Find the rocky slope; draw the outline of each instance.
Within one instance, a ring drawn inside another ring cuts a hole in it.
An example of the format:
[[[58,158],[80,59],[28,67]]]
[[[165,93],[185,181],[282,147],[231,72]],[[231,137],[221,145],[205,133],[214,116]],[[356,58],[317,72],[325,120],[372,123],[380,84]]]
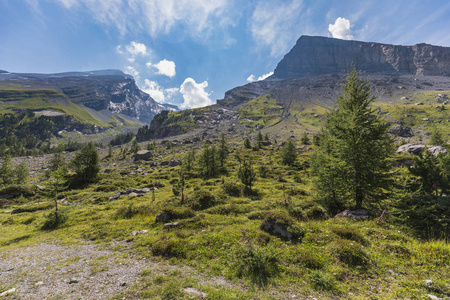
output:
[[[54,74],[32,74],[10,73],[3,71],[0,72],[0,86],[8,87],[0,93],[0,101],[18,101],[37,96],[41,92],[58,94],[73,103],[87,107],[97,111],[106,110],[116,114],[122,114],[136,119],[143,123],[149,123],[155,115],[163,110],[169,110],[174,111],[179,109],[175,106],[157,103],[156,101],[137,87],[132,77],[118,70],[100,70],[102,71],[80,72],[73,72]],[[54,97],[56,102],[60,97]]]
[[[401,75],[450,76],[450,48],[430,45],[422,43],[411,46],[405,46],[344,40],[322,37],[301,36],[292,50],[280,61],[275,70],[273,77],[278,79],[307,77],[344,72],[352,62],[356,68],[368,74]]]

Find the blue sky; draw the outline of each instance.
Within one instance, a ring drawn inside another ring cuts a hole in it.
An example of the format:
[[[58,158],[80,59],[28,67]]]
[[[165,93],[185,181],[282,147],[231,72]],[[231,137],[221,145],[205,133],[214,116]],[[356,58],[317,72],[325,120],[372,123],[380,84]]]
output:
[[[0,69],[15,72],[49,73],[106,69],[119,69],[134,76],[139,87],[150,94],[156,101],[176,104],[182,108],[197,107],[215,103],[216,99],[221,99],[227,90],[254,80],[262,79],[273,71],[277,64],[292,47],[301,35],[316,35],[375,42],[409,45],[423,42],[443,46],[450,46],[450,1],[380,0],[310,0],[142,0],[0,0]]]

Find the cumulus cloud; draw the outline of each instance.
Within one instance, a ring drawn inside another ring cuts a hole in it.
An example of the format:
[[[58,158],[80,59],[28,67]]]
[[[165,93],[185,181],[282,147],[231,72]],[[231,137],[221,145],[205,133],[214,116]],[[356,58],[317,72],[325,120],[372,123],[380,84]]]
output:
[[[165,89],[160,86],[157,82],[146,79],[144,81],[144,85],[142,89],[143,91],[147,93],[156,101],[160,103],[170,103],[173,98],[173,96],[179,92],[179,88],[173,88]]]
[[[258,77],[256,81],[255,76],[256,75],[252,74],[247,78],[248,83],[249,82],[260,81],[265,79],[269,77],[274,74],[274,72],[270,72],[265,74],[264,74]]]
[[[159,74],[167,76],[171,78],[176,75],[176,66],[174,62],[173,61],[169,61],[165,59],[154,65],[152,65],[151,62],[146,63],[147,67],[154,67],[158,70],[157,74]]]
[[[298,24],[303,12],[302,0],[293,0],[289,1],[262,1],[258,3],[250,19],[250,29],[252,36],[258,44],[260,46],[268,46],[271,50],[271,55],[275,56],[286,53],[300,34],[302,26]]]
[[[214,104],[213,101],[209,98],[210,94],[205,91],[205,89],[208,85],[207,80],[201,83],[197,83],[194,79],[190,78],[186,78],[180,87],[180,91],[183,97],[184,101],[181,105],[181,108],[196,108]]]
[[[349,40],[353,39],[353,38],[350,21],[344,18],[338,17],[335,22],[334,24],[329,24],[328,29],[334,38]]]
[[[147,55],[147,48],[145,44],[140,43],[132,41],[130,44],[125,47],[128,53],[132,55],[132,56],[136,56],[140,54],[143,55]]]

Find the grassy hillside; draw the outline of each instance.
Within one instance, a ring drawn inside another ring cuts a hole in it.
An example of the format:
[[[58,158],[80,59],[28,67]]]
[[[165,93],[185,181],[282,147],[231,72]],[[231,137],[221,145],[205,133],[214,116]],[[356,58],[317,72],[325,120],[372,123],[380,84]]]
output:
[[[114,298],[181,299],[193,299],[184,289],[191,286],[208,294],[207,299],[286,299],[315,297],[321,299],[426,299],[428,293],[441,297],[450,296],[450,246],[443,240],[424,240],[415,235],[412,228],[403,226],[393,215],[395,203],[410,189],[407,185],[399,185],[391,199],[386,199],[371,209],[372,219],[367,221],[356,221],[332,218],[317,199],[308,165],[312,152],[306,151],[299,153],[297,168],[280,165],[279,147],[269,146],[257,151],[244,149],[241,140],[234,140],[229,144],[231,153],[226,162],[227,173],[208,179],[200,179],[198,165],[185,174],[185,200],[181,203],[181,195],[174,192],[180,181],[180,166],[161,168],[160,162],[173,159],[184,159],[192,148],[200,153],[202,145],[176,146],[169,149],[159,144],[153,152],[156,168],[148,163],[132,164],[130,154],[124,156],[117,149],[111,158],[102,158],[102,169],[113,169],[112,173],[102,174],[99,181],[83,189],[66,190],[61,196],[62,213],[67,216],[67,221],[58,229],[47,231],[41,228],[53,206],[53,200],[38,191],[34,195],[10,200],[1,200],[0,219],[2,230],[0,237],[0,250],[17,249],[45,242],[68,244],[92,242],[117,252],[118,256],[168,263],[181,268],[192,268],[198,275],[180,271],[160,273],[153,269],[142,271],[138,281],[128,287]],[[289,241],[270,234],[260,228],[266,217],[276,215],[291,223],[300,234],[301,239]],[[257,178],[252,195],[245,196],[237,174],[239,167],[236,157],[251,159]],[[411,159],[410,155],[393,157],[392,177],[395,181],[403,183],[415,180],[404,165],[393,164],[398,160]],[[153,196],[151,191],[140,198],[135,195],[123,196],[114,201],[108,198],[128,188],[157,187]],[[90,265],[92,276],[109,273],[99,263]],[[163,212],[172,216],[164,222],[157,222],[156,216]],[[208,279],[220,277],[226,284],[213,286]],[[385,207],[390,212],[381,221],[377,220]],[[0,292],[15,286],[0,284]],[[75,268],[76,260],[65,262]],[[27,277],[24,273],[17,283]],[[424,280],[433,280],[430,286]],[[175,223],[169,227],[163,223]]]

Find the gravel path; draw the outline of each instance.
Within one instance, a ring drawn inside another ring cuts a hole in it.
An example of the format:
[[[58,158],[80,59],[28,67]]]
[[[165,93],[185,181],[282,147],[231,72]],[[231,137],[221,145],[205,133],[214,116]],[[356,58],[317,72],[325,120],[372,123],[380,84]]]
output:
[[[9,296],[12,299],[107,299],[135,284],[140,279],[139,272],[145,269],[156,269],[162,272],[170,270],[182,270],[190,275],[197,276],[194,271],[186,267],[172,266],[162,263],[157,263],[141,258],[125,257],[123,252],[100,249],[98,245],[91,244],[71,245],[61,245],[54,243],[42,243],[38,245],[0,252],[0,287],[7,288],[16,288],[16,291]],[[222,285],[227,283],[210,281],[210,283]]]

